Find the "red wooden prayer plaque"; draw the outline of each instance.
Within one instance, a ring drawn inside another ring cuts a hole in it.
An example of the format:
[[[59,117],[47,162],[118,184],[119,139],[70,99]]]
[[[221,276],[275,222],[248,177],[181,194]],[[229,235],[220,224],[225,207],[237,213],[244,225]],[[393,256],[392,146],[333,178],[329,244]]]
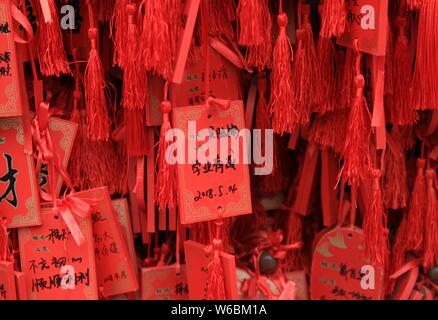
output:
[[[186,269],[186,268],[183,264],[178,272],[175,265],[169,265],[169,266],[145,268],[142,269],[142,296],[142,300],[187,300],[189,296]]]
[[[314,300],[379,300],[383,298],[384,289],[383,276],[383,270],[381,266],[372,266],[364,254],[364,235],[362,230],[357,228],[342,228],[338,227],[328,231],[326,229],[317,239],[312,260],[311,277],[311,298]],[[373,269],[373,274],[369,271]],[[368,280],[373,281],[373,283],[368,282]]]
[[[227,110],[212,105],[192,106],[173,109],[173,121],[174,127],[180,129],[184,134],[184,144],[181,148],[185,150],[184,164],[178,164],[179,199],[179,206],[182,224],[187,224],[211,220],[218,218],[218,209],[223,209],[222,217],[227,217],[252,213],[249,175],[248,162],[245,158],[248,154],[247,143],[244,138],[239,137],[242,132],[248,132],[245,128],[243,106],[242,101],[231,101]],[[208,146],[216,145],[216,150]]]
[[[337,43],[341,45],[353,48],[354,39],[358,39],[358,49],[363,52],[378,56],[384,56],[386,52],[386,45],[388,22],[388,0],[346,0],[347,10],[347,23],[345,33],[338,38]]]
[[[86,240],[81,246],[77,245],[61,216],[51,208],[42,209],[42,226],[27,228],[19,228],[19,240],[21,267],[22,271],[26,273],[25,279],[28,298],[32,300],[76,300],[87,299],[94,300],[98,299],[98,289],[95,262],[92,226],[90,219],[86,219],[75,216],[77,223]]]
[[[103,287],[103,296],[112,296],[136,291],[138,288],[138,284],[134,268],[132,264],[128,249],[121,226],[118,221],[118,218],[113,207],[107,187],[102,187],[77,193],[76,196],[84,201],[88,199],[97,199],[97,204],[93,209],[94,211],[91,218],[93,229],[93,235],[95,251],[97,273],[99,286]]]
[[[16,300],[17,298],[15,279],[13,268],[13,262],[0,261],[0,301],[5,300]]]
[[[22,115],[22,106],[20,90],[20,84],[16,50],[15,45],[13,31],[13,27],[10,8],[10,0],[0,0],[0,117],[10,117]]]
[[[53,151],[59,157],[60,163],[65,170],[67,168],[76,135],[78,126],[76,123],[55,117],[50,117],[48,123],[48,127],[53,145]],[[47,166],[43,166],[38,176],[39,185],[44,191],[49,192],[47,182],[48,184]],[[57,170],[55,173],[55,194],[59,195],[63,182],[63,178]]]
[[[7,218],[7,224],[9,228],[15,228],[39,225],[41,223],[39,211],[39,196],[33,158],[24,152],[25,138],[23,119],[19,117],[7,118],[0,119],[0,218]]]

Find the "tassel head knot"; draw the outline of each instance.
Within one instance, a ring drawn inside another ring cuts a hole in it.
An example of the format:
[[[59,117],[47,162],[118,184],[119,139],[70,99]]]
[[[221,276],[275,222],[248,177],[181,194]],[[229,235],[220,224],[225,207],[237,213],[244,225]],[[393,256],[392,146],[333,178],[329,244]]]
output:
[[[377,169],[371,169],[370,172],[370,174],[373,179],[373,190],[375,191],[379,191],[380,189],[380,179],[382,175],[381,170]]]
[[[171,111],[171,105],[169,101],[162,101],[160,105],[160,109],[163,114],[164,115],[169,114]]]
[[[419,172],[423,171],[426,165],[426,160],[424,159],[417,159],[417,166],[418,172]]]
[[[288,18],[286,14],[284,13],[280,13],[277,18],[277,22],[280,28],[282,29],[287,27],[288,23]]]
[[[90,28],[88,31],[88,37],[91,41],[96,40],[98,32],[97,28]]]
[[[74,90],[73,94],[73,98],[76,100],[80,100],[82,96],[81,91],[79,90]]]
[[[217,238],[213,239],[212,243],[213,247],[213,250],[218,251],[222,250],[222,240],[220,239],[215,239]]]
[[[135,14],[136,8],[135,4],[130,4],[126,5],[126,11],[127,15],[132,17]]]

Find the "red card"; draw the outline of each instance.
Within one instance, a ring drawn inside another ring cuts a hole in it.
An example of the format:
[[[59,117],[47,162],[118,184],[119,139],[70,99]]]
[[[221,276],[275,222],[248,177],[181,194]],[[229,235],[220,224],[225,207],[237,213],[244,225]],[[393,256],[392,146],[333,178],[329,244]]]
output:
[[[16,50],[13,33],[13,27],[10,8],[10,0],[0,0],[0,117],[12,117],[22,115],[22,106],[20,90],[20,84]]]
[[[173,112],[174,127],[181,129],[184,134],[185,164],[178,164],[179,194],[179,206],[182,224],[187,224],[216,219],[218,215],[218,209],[223,208],[223,217],[228,217],[251,213],[251,197],[248,165],[244,162],[244,155],[248,150],[239,134],[245,127],[244,120],[243,105],[241,101],[231,101],[228,109],[224,110],[218,107],[196,106],[191,107],[175,108]],[[207,159],[202,159],[205,143],[199,140],[205,139],[218,147],[214,153]],[[222,133],[218,134],[218,130],[228,128],[226,136]],[[220,147],[220,142],[228,141],[228,146]],[[207,135],[200,139],[202,129]],[[226,138],[218,139],[219,135]],[[225,155],[220,157],[221,152]],[[193,154],[192,160],[190,154]]]
[[[305,216],[311,213],[312,194],[315,189],[315,184],[316,180],[318,163],[319,157],[319,148],[315,143],[309,142],[307,146],[301,174],[298,185],[297,192],[294,205],[294,212],[298,213]]]
[[[188,300],[189,296],[186,269],[185,265],[181,265],[179,273],[174,265],[169,266],[146,268],[142,269],[142,290],[141,300]]]
[[[200,0],[183,0],[184,11],[182,12],[182,16],[181,20],[183,23],[181,27],[182,28],[181,37],[179,38],[178,49],[176,55],[175,63],[174,68],[174,73],[173,77],[172,82],[177,83],[181,83],[183,79],[184,72],[186,65],[190,48],[192,41],[193,34],[198,14],[200,4]]]
[[[383,278],[384,274],[383,269],[379,266],[371,266],[369,261],[364,254],[364,236],[363,231],[357,228],[336,228],[332,230],[324,232],[317,242],[315,247],[312,261],[311,278],[311,299],[316,300],[379,300],[383,298],[384,288]],[[373,277],[370,271],[371,267],[375,273]]]
[[[189,288],[189,294],[190,300],[206,300],[206,292],[208,277],[207,266],[210,260],[213,258],[212,255],[206,255],[205,246],[193,241],[189,240],[184,243],[188,282]],[[224,274],[225,290],[227,300],[239,300],[237,285],[237,279],[235,261],[235,256],[221,251],[220,255]]]
[[[136,267],[137,263],[136,254],[132,229],[130,220],[130,216],[128,202],[126,198],[114,200],[113,199],[112,204],[117,216],[119,224],[121,225],[124,239],[127,244],[129,255],[131,259],[131,263],[134,268],[135,275],[137,275],[137,269]]]
[[[0,300],[17,300],[15,281],[13,267],[13,263],[11,262],[1,261],[0,264]]]
[[[358,39],[358,49],[363,52],[378,56],[384,56],[386,52],[386,45],[388,22],[388,0],[346,0],[347,8],[347,21],[346,32],[338,38],[337,43],[341,45],[353,48],[354,39]]]
[[[165,82],[162,78],[156,75],[151,74],[148,76],[149,94],[149,102],[150,106],[146,110],[146,123],[148,127],[159,126],[162,124],[162,114],[160,109],[160,105],[163,99],[163,93]]]
[[[85,299],[94,300],[98,299],[98,292],[96,271],[95,267],[94,246],[92,240],[92,227],[90,219],[85,219],[75,216],[80,229],[87,241],[80,246],[76,244],[62,218],[56,214],[51,208],[42,209],[42,226],[30,228],[21,228],[18,233],[19,239],[21,270],[26,273],[26,286],[29,299],[34,300],[78,300]],[[75,278],[74,287],[72,281],[73,273]]]
[[[331,150],[327,149],[323,149],[321,152],[321,204],[323,219],[323,225],[326,227],[332,227],[337,223],[339,202],[337,196],[337,192],[335,188],[337,183],[338,167],[338,161],[335,155]]]
[[[48,126],[53,145],[53,150],[55,154],[57,154],[64,169],[67,168],[78,127],[78,124],[73,122],[54,117],[49,117]],[[39,185],[41,189],[47,192],[48,174],[47,165],[43,165],[38,176]],[[59,196],[63,182],[63,178],[57,170],[55,173],[56,179],[55,190],[55,194]]]
[[[116,214],[113,208],[107,186],[78,193],[75,196],[81,199],[97,199],[97,205],[93,207],[94,211],[91,218],[92,222],[97,272],[99,286],[103,287],[103,294],[105,297],[136,291],[138,287],[135,271],[131,261],[126,242],[124,238],[121,226],[118,222]]]
[[[241,100],[242,96],[240,82],[240,70],[227,60],[216,51],[210,48],[209,52],[210,66],[210,96],[228,100]],[[203,62],[186,66],[184,74],[184,78],[181,84],[172,84],[171,89],[171,102],[173,107],[181,107],[205,104],[205,75]],[[158,106],[162,99],[162,89]]]
[[[17,300],[28,300],[27,292],[26,287],[25,273],[19,272],[14,272],[15,276],[15,281],[17,296]]]
[[[25,154],[24,150],[25,138],[23,120],[21,117],[0,119],[0,217],[7,219],[8,228],[15,228],[39,225],[41,223],[39,211],[39,197],[34,165],[34,161],[31,155]]]

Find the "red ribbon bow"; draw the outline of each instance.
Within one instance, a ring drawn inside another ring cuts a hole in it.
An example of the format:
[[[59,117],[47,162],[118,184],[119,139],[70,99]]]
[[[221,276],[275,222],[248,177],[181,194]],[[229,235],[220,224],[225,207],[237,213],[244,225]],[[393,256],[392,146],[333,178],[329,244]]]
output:
[[[77,245],[80,246],[85,242],[85,238],[74,216],[76,215],[82,218],[88,218],[93,210],[97,203],[97,199],[81,199],[77,197],[74,193],[67,195],[62,199],[58,200],[54,209],[60,214],[72,235]]]

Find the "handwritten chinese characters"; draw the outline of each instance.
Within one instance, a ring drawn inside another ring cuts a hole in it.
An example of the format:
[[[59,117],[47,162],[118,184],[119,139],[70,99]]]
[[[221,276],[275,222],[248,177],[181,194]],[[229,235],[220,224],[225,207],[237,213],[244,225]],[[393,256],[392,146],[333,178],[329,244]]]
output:
[[[209,73],[210,87],[209,96],[217,98],[233,100],[241,99],[239,72],[235,67],[213,49],[210,49],[210,64],[211,68]],[[171,92],[171,101],[173,106],[177,107],[203,105],[206,102],[205,83],[206,74],[202,63],[194,63],[186,66],[182,84],[173,84]]]
[[[320,236],[315,248],[312,261],[311,278],[311,298],[317,300],[378,300],[383,298],[383,269],[379,266],[372,266],[374,269],[373,287],[363,285],[369,278],[367,272],[364,267],[369,265],[369,260],[364,253],[364,238],[363,231],[357,228],[342,228],[338,227],[330,231],[326,231]]]
[[[21,88],[19,66],[17,63],[17,56],[16,52],[11,13],[10,0],[0,0],[0,118],[5,117],[16,117],[22,115],[22,94],[20,94]]]
[[[243,110],[243,105],[241,101],[230,101],[230,107],[225,110],[218,107],[202,105],[204,106],[174,108],[174,127],[183,131],[185,140],[183,147],[187,156],[185,163],[178,163],[178,176],[179,190],[185,190],[179,193],[179,205],[181,216],[181,222],[185,224],[211,220],[217,218],[219,208],[223,208],[223,217],[228,217],[251,213],[251,208],[248,164],[245,160],[248,151],[246,141],[244,136],[245,128]]]
[[[11,70],[11,51],[0,51],[0,77],[10,76],[12,75]],[[8,21],[0,21],[0,35],[4,35],[12,33],[11,32]]]
[[[109,195],[108,189],[106,188],[99,188],[77,193],[76,196],[83,200],[94,199],[96,203],[91,218],[93,231],[94,249],[98,279],[99,286],[102,286],[104,296],[117,295],[136,291],[138,287],[137,281],[127,247],[126,241],[124,238],[123,233]]]
[[[29,299],[67,300],[72,299],[97,299],[98,295],[93,242],[87,241],[80,246],[77,245],[59,213],[51,208],[42,209],[42,225],[37,227],[19,229],[20,258],[22,270],[27,273],[26,281],[26,288]],[[78,226],[86,239],[92,239],[91,220],[75,216]]]
[[[8,77],[12,76],[11,63],[11,52],[9,51],[5,51],[1,52],[0,50],[0,77]]]

